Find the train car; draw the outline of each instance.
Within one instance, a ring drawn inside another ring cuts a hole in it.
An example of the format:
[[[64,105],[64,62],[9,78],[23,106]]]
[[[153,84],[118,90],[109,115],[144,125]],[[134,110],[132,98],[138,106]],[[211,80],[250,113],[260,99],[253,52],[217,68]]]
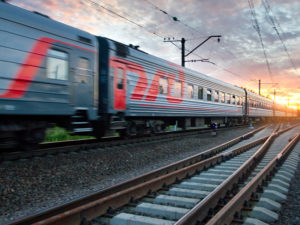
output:
[[[273,101],[270,99],[260,96],[255,93],[249,91],[245,91],[247,92],[247,116],[251,118],[266,118],[273,117]]]
[[[269,99],[264,98],[253,93],[248,93],[243,89],[182,67],[139,50],[135,46],[130,46],[102,37],[97,37],[88,33],[53,20],[44,15],[28,11],[0,1],[0,63],[1,67],[0,76],[0,137],[9,134],[14,137],[23,145],[35,144],[43,140],[45,131],[49,124],[57,124],[78,133],[90,133],[97,137],[117,132],[123,136],[140,135],[151,132],[159,132],[171,125],[178,126],[182,128],[208,126],[213,123],[227,125],[240,123],[248,119],[273,116],[272,103]]]
[[[287,117],[288,115],[288,111],[287,107],[279,104],[275,104],[273,108],[274,110],[274,116],[277,117]]]
[[[0,131],[6,135],[11,132],[23,143],[37,142],[43,140],[46,126],[51,122],[66,126],[72,116],[79,110],[89,111],[89,118],[96,119],[96,99],[94,95],[94,87],[96,76],[98,43],[96,37],[88,33],[52,20],[45,16],[38,13],[33,13],[0,1],[0,68]]]
[[[122,44],[111,40],[99,37],[100,46],[108,46],[108,51],[101,51],[101,59],[108,62],[105,74],[100,74],[100,80],[105,80],[108,84],[101,84],[108,89],[103,93],[104,88],[100,88],[99,104],[101,113],[105,113],[113,118],[118,127],[123,121],[122,129],[128,125],[130,131],[136,132],[136,130],[142,131],[146,129],[151,130],[160,130],[168,125],[177,123],[180,127],[201,126],[213,122],[223,123],[240,120],[243,116],[243,108],[244,90],[227,83],[217,80],[200,73],[186,69],[162,59],[155,57]],[[114,128],[110,124],[109,128]]]

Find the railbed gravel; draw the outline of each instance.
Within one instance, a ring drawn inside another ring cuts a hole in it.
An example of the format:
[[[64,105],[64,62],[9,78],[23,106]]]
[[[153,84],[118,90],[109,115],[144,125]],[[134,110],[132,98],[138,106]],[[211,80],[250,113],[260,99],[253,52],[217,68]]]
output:
[[[300,225],[300,163],[299,161],[298,166],[296,172],[292,180],[289,188],[289,192],[287,198],[287,199],[282,205],[282,207],[279,213],[279,218],[277,222],[273,224],[276,225]],[[300,142],[298,142],[298,144],[294,147],[296,148],[300,148]]]
[[[209,133],[195,135],[193,136],[185,136],[171,141],[133,144],[117,147],[111,147],[103,149],[93,149],[86,151],[77,153],[59,154],[54,156],[38,157],[31,159],[0,163],[0,224],[5,224],[14,219],[35,213],[95,192],[121,182],[177,161],[208,149],[251,131],[247,126],[242,128],[233,128],[229,130],[218,130],[218,136],[214,137]]]

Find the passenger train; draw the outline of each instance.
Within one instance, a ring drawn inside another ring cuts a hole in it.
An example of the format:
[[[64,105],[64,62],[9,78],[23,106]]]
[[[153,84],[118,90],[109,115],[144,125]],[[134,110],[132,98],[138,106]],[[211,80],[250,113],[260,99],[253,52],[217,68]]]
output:
[[[35,143],[43,141],[45,130],[49,125],[56,124],[72,130],[76,133],[92,133],[96,138],[116,131],[123,135],[140,135],[151,132],[160,132],[170,125],[176,125],[181,128],[206,126],[212,123],[225,124],[233,124],[258,118],[285,117],[295,116],[295,112],[274,106],[273,101],[243,89],[148,54],[133,47],[103,37],[99,37],[53,20],[42,14],[28,11],[1,1],[0,6],[0,120],[0,131],[2,135],[12,134],[22,144]]]

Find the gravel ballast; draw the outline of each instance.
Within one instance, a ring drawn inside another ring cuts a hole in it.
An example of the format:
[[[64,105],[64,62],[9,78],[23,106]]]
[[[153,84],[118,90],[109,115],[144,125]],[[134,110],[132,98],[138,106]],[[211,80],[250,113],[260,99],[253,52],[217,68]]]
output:
[[[78,153],[72,153],[25,160],[20,160],[13,162],[4,162],[0,164],[0,224],[5,224],[13,219],[34,213],[40,211],[94,192],[118,183],[169,164],[198,153],[223,143],[251,131],[247,126],[243,128],[235,128],[228,130],[218,130],[218,137],[214,137],[209,133],[189,136],[166,142],[157,142],[138,144],[131,144],[126,146],[92,150]]]
[[[292,181],[289,188],[289,191],[287,199],[283,204],[279,214],[279,220],[273,225],[299,225],[300,223],[300,163],[299,161],[298,166],[296,172]],[[300,142],[298,142],[298,144],[294,147],[299,149],[300,147]]]

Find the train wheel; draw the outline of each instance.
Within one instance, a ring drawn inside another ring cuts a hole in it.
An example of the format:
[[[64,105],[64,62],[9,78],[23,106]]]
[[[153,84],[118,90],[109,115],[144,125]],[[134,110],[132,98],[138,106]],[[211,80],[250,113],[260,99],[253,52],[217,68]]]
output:
[[[154,127],[154,133],[160,133],[162,130],[162,126],[160,124],[156,124]]]
[[[130,122],[126,129],[124,129],[119,132],[121,137],[127,139],[133,136],[136,136],[137,134],[137,127],[135,123],[134,122]]]
[[[105,130],[100,129],[98,130],[99,129],[95,130],[94,128],[93,136],[97,138],[98,139],[100,139],[105,136]]]
[[[98,139],[99,139],[105,136],[106,127],[103,123],[97,122],[99,123],[94,123],[93,126],[93,136],[97,138]]]
[[[46,132],[46,128],[39,128],[32,130],[31,136],[32,135],[33,137],[33,142],[38,143],[40,143],[44,141],[45,139]]]
[[[138,125],[136,128],[136,134],[139,138],[140,137],[144,136],[145,130],[143,125]]]

